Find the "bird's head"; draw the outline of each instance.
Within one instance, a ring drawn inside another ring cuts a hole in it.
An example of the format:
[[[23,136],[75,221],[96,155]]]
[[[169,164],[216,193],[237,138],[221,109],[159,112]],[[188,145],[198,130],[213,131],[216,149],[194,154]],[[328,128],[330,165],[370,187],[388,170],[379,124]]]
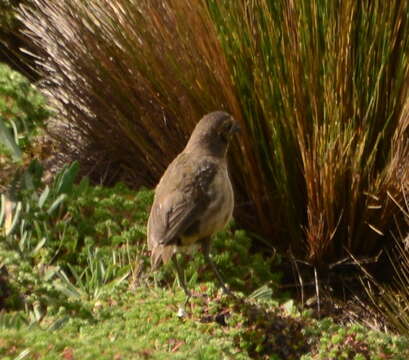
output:
[[[205,115],[198,123],[192,133],[186,148],[190,151],[200,151],[215,156],[224,157],[227,151],[231,139],[236,132],[240,129],[237,123],[230,114],[222,111],[217,111]]]

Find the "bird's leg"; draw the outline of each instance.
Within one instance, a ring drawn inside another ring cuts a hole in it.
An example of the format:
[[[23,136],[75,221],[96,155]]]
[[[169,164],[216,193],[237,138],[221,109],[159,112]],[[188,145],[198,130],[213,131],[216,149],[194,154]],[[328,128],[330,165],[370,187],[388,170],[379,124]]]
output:
[[[185,302],[185,306],[189,300],[191,296],[191,292],[188,289],[185,282],[184,272],[183,269],[181,269],[178,262],[177,257],[178,254],[176,252],[172,258],[172,260],[176,269],[177,275],[177,276],[179,283],[182,287],[187,297]]]
[[[177,258],[177,254],[176,252],[172,258],[172,260],[176,269],[177,276],[179,284],[181,285],[186,295],[186,298],[184,303],[183,306],[179,306],[178,312],[177,315],[178,317],[182,318],[186,316],[186,313],[185,308],[191,297],[191,293],[187,288],[185,281],[184,272],[180,267]]]
[[[206,262],[210,265],[218,280],[221,287],[226,294],[231,295],[232,295],[231,291],[227,288],[224,281],[211,257],[210,252],[210,239],[205,239],[202,243],[202,249],[204,256]]]

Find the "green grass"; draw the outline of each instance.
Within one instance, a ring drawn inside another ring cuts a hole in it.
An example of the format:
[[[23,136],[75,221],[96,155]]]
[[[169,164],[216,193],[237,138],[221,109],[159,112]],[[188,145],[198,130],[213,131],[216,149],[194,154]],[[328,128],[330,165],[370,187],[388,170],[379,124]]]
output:
[[[247,300],[246,304],[213,295],[206,298],[193,299],[186,318],[181,319],[176,316],[178,305],[185,299],[181,289],[163,289],[151,287],[141,287],[131,290],[123,288],[93,304],[92,315],[86,319],[68,316],[63,312],[56,317],[45,317],[41,324],[14,329],[0,328],[0,356],[4,359],[15,359],[20,353],[29,352],[25,359],[54,359],[63,358],[86,359],[221,359],[280,359],[284,360],[301,359],[305,360],[320,359],[343,360],[377,359],[404,360],[409,356],[409,341],[405,339],[372,331],[360,325],[342,327],[335,324],[331,319],[315,320],[296,311],[288,312],[286,307],[272,301],[266,303]],[[57,317],[64,318],[68,318],[58,330],[49,329]],[[219,314],[225,314],[226,324],[222,326],[215,320]]]
[[[221,359],[280,359],[284,360],[353,359],[382,359],[403,360],[409,356],[409,344],[407,339],[372,331],[361,325],[339,326],[330,319],[316,320],[307,312],[300,312],[289,296],[279,290],[280,276],[276,269],[280,258],[270,259],[251,252],[249,236],[233,224],[214,238],[214,260],[228,283],[237,295],[238,299],[227,298],[218,291],[214,275],[207,267],[200,255],[191,258],[186,267],[187,280],[195,295],[186,308],[187,316],[181,319],[177,315],[178,308],[184,301],[185,297],[176,280],[171,266],[165,266],[154,274],[150,272],[145,243],[145,226],[153,192],[145,190],[136,193],[121,185],[111,188],[89,186],[84,182],[72,190],[56,216],[42,219],[51,222],[53,230],[39,252],[25,251],[31,247],[18,250],[13,247],[0,251],[0,261],[3,271],[0,283],[7,291],[0,319],[0,357],[6,359]],[[32,232],[32,245],[36,245],[36,232]]]
[[[229,351],[235,351],[233,342],[217,324],[205,324],[188,320],[181,320],[175,316],[177,301],[182,301],[181,293],[176,296],[170,291],[163,291],[159,289],[155,292],[148,289],[139,288],[134,293],[124,290],[116,295],[116,299],[99,302],[91,320],[70,319],[62,330],[52,331],[42,330],[38,328],[26,328],[19,331],[7,330],[1,332],[0,339],[3,349],[0,353],[3,357],[15,345],[11,358],[27,348],[31,350],[31,356],[38,356],[43,359],[54,359],[60,357],[63,352],[73,351],[74,358],[85,359],[112,359],[116,358],[123,359],[148,358],[157,359],[166,359],[170,357],[176,359],[216,359],[221,358]]]

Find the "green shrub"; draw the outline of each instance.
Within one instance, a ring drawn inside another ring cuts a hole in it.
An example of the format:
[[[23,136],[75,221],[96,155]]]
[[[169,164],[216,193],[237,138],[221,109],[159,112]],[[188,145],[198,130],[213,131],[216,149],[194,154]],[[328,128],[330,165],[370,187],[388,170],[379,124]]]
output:
[[[50,110],[46,106],[44,97],[39,92],[29,81],[20,74],[12,70],[6,65],[0,63],[0,191],[4,192],[6,188],[10,196],[14,196],[17,194],[11,190],[14,188],[26,188],[32,190],[39,185],[38,181],[41,177],[42,169],[35,157],[42,155],[36,149],[38,144],[34,144],[34,139],[44,122],[51,114]]]
[[[55,303],[62,295],[56,296],[56,289],[66,295],[73,295],[74,299],[83,297],[98,298],[103,291],[103,287],[122,277],[127,277],[137,262],[143,251],[145,238],[145,224],[147,220],[146,206],[150,203],[152,197],[150,192],[141,192],[136,195],[121,184],[112,189],[94,188],[88,186],[85,181],[71,189],[64,187],[64,178],[60,175],[50,188],[46,187],[39,199],[33,198],[28,192],[19,203],[13,213],[13,225],[9,229],[4,222],[6,234],[1,238],[0,262],[10,276],[6,279],[14,295],[9,297],[6,305],[15,304],[16,309],[22,304],[15,297],[25,297],[24,302],[32,306],[36,301],[46,306]],[[67,171],[62,173],[67,180]]]
[[[112,291],[115,287],[115,281],[122,282],[126,278],[131,281],[139,281],[135,276],[146,268],[148,262],[145,244],[146,234],[147,211],[152,200],[152,193],[148,191],[141,191],[137,194],[123,185],[119,184],[113,188],[91,187],[82,190],[67,203],[66,216],[70,219],[69,223],[61,221],[55,225],[53,237],[57,238],[64,234],[66,239],[62,242],[55,242],[51,245],[56,253],[53,258],[66,273],[72,281],[72,285],[89,298],[96,300],[104,293]],[[74,189],[74,194],[78,191]],[[128,276],[132,273],[133,277]]]
[[[409,355],[409,343],[407,339],[402,337],[387,335],[374,331],[369,330],[362,325],[356,324],[344,327],[335,324],[332,319],[326,318],[307,327],[303,330],[304,334],[312,340],[316,341],[315,349],[308,355],[301,357],[302,360],[322,359],[331,360],[345,360],[382,359],[405,360]]]
[[[15,71],[11,70],[9,66],[0,63],[0,118],[6,125],[12,133],[15,140],[23,151],[28,146],[32,137],[37,133],[38,128],[44,125],[44,121],[50,116],[51,112],[46,106],[45,99],[35,87],[22,75]]]
[[[14,196],[16,201],[12,201],[4,195],[1,196],[0,227],[0,269],[4,272],[3,281],[8,293],[3,297],[4,307],[10,309],[19,309],[24,308],[38,320],[42,317],[40,308],[49,306],[52,308],[60,305],[63,300],[53,284],[60,271],[60,266],[53,260],[57,254],[56,244],[60,244],[66,240],[64,233],[53,233],[55,224],[62,221],[61,217],[65,214],[64,209],[64,203],[72,189],[73,182],[78,171],[78,163],[65,168],[56,178],[51,186],[46,185],[39,195],[34,188],[20,189]]]

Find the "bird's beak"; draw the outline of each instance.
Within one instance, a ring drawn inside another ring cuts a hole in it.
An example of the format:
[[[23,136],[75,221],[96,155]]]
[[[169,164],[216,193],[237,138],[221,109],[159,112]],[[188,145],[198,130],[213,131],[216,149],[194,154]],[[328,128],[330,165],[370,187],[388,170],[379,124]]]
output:
[[[241,130],[240,126],[235,122],[234,121],[233,125],[230,130],[231,135],[235,135],[233,134],[240,132]]]

